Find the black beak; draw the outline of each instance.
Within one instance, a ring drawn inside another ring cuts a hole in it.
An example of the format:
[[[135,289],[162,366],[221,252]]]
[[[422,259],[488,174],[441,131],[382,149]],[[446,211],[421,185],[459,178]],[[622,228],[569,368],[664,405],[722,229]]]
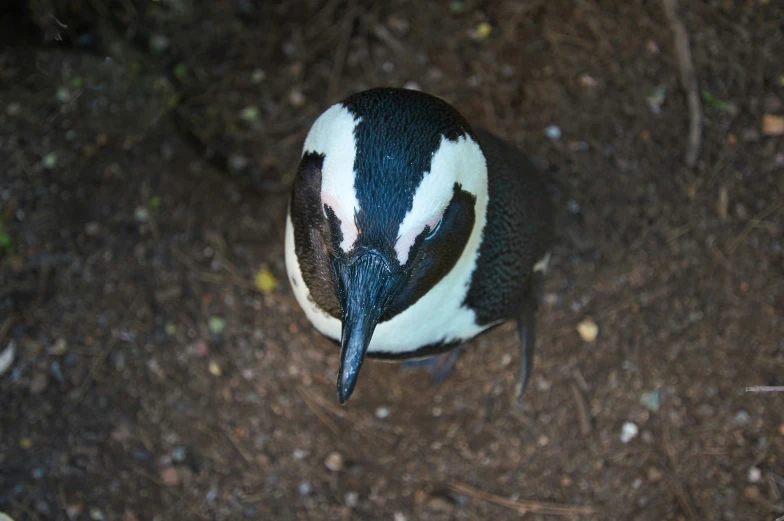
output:
[[[342,405],[349,399],[355,387],[360,369],[377,323],[395,292],[401,277],[393,273],[388,262],[376,251],[365,251],[347,262],[337,259],[333,260],[333,266],[338,284],[338,293],[342,314],[341,359],[337,383],[338,400]]]

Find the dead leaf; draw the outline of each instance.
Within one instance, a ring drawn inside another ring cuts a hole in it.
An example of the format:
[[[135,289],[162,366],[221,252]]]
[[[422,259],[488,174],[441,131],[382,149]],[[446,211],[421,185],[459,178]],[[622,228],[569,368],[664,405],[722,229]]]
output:
[[[769,136],[773,136],[784,135],[784,116],[780,116],[768,114],[763,115],[761,130],[763,134]]]
[[[278,281],[267,267],[263,267],[255,273],[254,280],[255,286],[264,294],[269,294],[278,286]]]

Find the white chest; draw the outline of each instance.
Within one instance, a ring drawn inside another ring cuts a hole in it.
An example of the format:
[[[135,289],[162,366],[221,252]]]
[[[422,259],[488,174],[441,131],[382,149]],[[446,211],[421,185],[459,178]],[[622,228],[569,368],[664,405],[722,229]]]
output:
[[[477,325],[474,311],[461,305],[467,292],[475,265],[478,247],[481,236],[480,230],[475,231],[455,267],[426,294],[414,304],[388,321],[380,323],[376,328],[368,348],[370,352],[406,353],[433,343],[467,340],[495,324]],[[295,254],[292,221],[288,216],[286,226],[285,249],[285,259],[288,275],[293,282],[293,289],[296,299],[315,328],[326,336],[339,341],[341,337],[341,321],[328,315],[315,304],[303,280],[299,264]]]

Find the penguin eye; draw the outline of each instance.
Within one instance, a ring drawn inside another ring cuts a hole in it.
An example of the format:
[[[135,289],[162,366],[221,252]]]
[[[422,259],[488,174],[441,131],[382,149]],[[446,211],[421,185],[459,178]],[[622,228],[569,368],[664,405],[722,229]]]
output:
[[[428,234],[425,238],[425,242],[433,238],[438,231],[443,221],[443,216],[441,216],[441,217],[435,225],[436,226],[432,226]]]

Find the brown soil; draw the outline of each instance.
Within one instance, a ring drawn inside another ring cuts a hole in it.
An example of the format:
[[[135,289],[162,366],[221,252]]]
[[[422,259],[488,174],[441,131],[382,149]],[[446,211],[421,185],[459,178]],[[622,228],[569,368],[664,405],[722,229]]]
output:
[[[478,496],[480,491],[502,499],[569,505],[560,515],[570,520],[773,520],[784,514],[784,393],[746,393],[746,385],[784,385],[784,138],[762,133],[763,114],[782,115],[784,98],[784,5],[777,1],[681,1],[700,87],[712,95],[704,97],[704,137],[696,169],[686,169],[683,159],[689,127],[672,34],[658,1],[361,1],[65,2],[63,41],[46,43],[17,13],[4,13],[0,33],[0,220],[10,242],[0,252],[0,353],[13,343],[17,351],[12,366],[0,376],[0,510],[18,520],[242,519],[434,520],[520,519],[515,511]],[[526,404],[521,412],[509,405],[516,376],[517,338],[511,323],[468,343],[453,372],[440,386],[421,370],[402,370],[399,365],[368,361],[356,393],[346,406],[337,406],[334,384],[338,353],[305,319],[285,281],[282,238],[287,194],[308,124],[332,102],[360,88],[413,83],[446,99],[471,119],[516,142],[548,173],[558,209],[558,245],[540,314],[540,342]],[[264,267],[282,282],[271,293],[254,288],[254,274]],[[600,330],[594,343],[584,342],[575,326],[585,319],[595,320]],[[622,424],[632,421],[640,433],[628,442],[621,441]],[[662,85],[665,89],[659,113],[646,100]],[[489,23],[490,36],[475,38],[480,23]],[[559,126],[561,139],[549,139],[546,127]],[[580,514],[577,507],[594,507],[595,514]],[[47,42],[59,25],[48,23]]]

